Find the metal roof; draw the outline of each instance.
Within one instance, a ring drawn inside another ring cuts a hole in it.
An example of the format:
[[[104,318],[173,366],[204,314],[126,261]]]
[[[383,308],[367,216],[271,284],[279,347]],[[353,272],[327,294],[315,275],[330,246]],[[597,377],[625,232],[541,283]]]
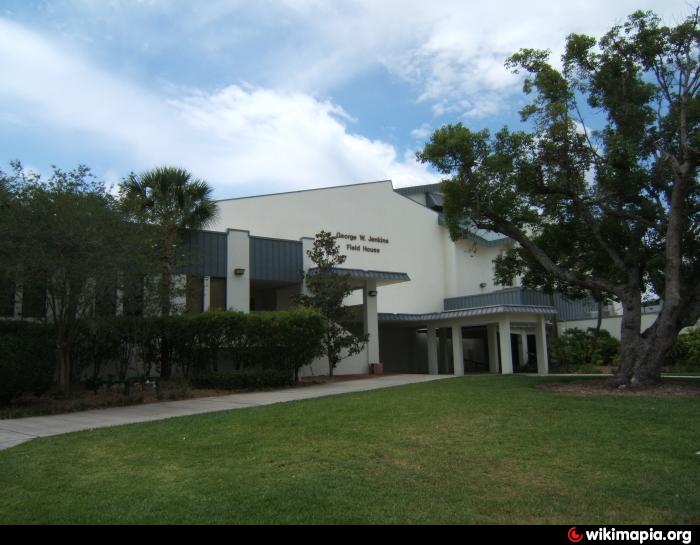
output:
[[[461,226],[465,238],[472,240],[484,246],[499,246],[514,242],[510,238],[498,233],[484,229],[480,229],[470,222],[467,222]],[[438,218],[438,223],[443,226],[447,227],[443,214],[440,214]]]
[[[384,285],[402,282],[410,281],[410,278],[407,273],[401,272],[383,271],[342,268],[336,267],[338,268],[332,268],[333,273],[346,276],[352,279],[371,279],[378,280],[380,284]],[[319,269],[315,267],[309,269],[307,274],[312,275],[318,274]]]
[[[425,194],[426,201],[425,206],[430,209],[440,212],[438,216],[438,222],[441,226],[447,227],[441,212],[444,203],[444,199],[441,190],[441,183],[431,184],[398,188],[393,191],[408,198],[409,196],[422,193]],[[484,246],[499,246],[513,241],[510,238],[495,232],[479,228],[472,224],[465,224],[463,228],[464,233],[464,237]]]
[[[425,192],[439,192],[441,183],[435,183],[433,184],[428,184],[413,186],[409,186],[395,189],[395,193],[396,192],[402,195],[406,195]]]
[[[426,195],[426,206],[432,209],[437,209],[442,210],[444,203],[443,197],[441,193],[427,192]]]
[[[448,320],[462,318],[484,316],[488,316],[505,313],[534,314],[555,315],[556,311],[553,307],[547,306],[515,305],[498,305],[493,306],[420,314],[401,314],[379,313],[379,321],[384,322],[419,322],[423,323],[433,321]]]

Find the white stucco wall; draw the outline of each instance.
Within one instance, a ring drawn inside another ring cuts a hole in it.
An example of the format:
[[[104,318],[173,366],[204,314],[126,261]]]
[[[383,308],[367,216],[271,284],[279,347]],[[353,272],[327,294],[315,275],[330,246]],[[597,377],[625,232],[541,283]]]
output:
[[[581,330],[585,331],[589,328],[595,328],[597,323],[597,319],[590,319],[586,320],[566,321],[558,321],[558,327],[560,334],[569,329],[577,328]],[[621,337],[621,316],[604,317],[601,323],[601,329],[608,331],[611,335],[619,340]],[[652,325],[659,314],[654,313],[652,314],[643,314],[641,322],[641,331],[643,331]]]
[[[357,240],[339,239],[342,251],[348,258],[343,267],[408,273],[412,282],[379,287],[378,306],[380,312],[428,312],[442,310],[445,297],[459,294],[448,293],[445,281],[445,229],[439,225],[437,213],[396,193],[390,181],[219,201],[219,216],[211,228],[220,231],[232,228],[248,230],[252,236],[263,236],[296,240],[305,237],[312,237],[321,230],[356,236]],[[361,242],[360,235],[367,237],[383,237],[388,243]],[[379,253],[351,249],[349,245],[379,249]]]
[[[468,240],[460,240],[455,243],[456,263],[456,272],[457,280],[455,297],[465,295],[485,293],[504,288],[494,283],[494,266],[493,261],[507,246],[483,246]],[[480,283],[486,283],[485,287],[480,287]]]

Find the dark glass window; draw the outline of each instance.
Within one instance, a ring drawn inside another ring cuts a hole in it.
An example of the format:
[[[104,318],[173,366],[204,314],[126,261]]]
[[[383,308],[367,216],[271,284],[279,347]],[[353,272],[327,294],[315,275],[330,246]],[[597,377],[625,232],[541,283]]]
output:
[[[195,276],[187,276],[186,299],[186,311],[189,313],[194,314],[203,312],[203,296],[204,292],[203,277]]]
[[[210,280],[210,309],[215,310],[226,310],[226,278],[216,277],[212,277]]]

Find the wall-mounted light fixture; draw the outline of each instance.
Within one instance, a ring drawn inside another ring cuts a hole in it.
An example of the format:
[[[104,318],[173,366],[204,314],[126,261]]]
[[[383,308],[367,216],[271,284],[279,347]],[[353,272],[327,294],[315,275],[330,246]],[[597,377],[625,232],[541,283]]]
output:
[[[234,275],[239,276],[241,276],[245,274],[245,269],[241,268],[238,268],[234,269]]]
[[[376,297],[377,295],[377,291],[375,290],[371,290],[367,292],[369,297]]]
[[[483,282],[481,283],[480,284],[480,288],[485,288],[487,285],[487,283]]]

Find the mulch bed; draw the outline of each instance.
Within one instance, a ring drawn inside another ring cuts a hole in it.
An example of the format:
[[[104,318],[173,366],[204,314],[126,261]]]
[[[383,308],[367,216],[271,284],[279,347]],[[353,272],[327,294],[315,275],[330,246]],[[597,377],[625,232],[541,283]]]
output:
[[[656,386],[632,387],[614,387],[609,385],[606,379],[596,379],[571,382],[552,383],[539,385],[538,388],[549,391],[582,396],[601,395],[634,396],[661,397],[700,397],[700,379],[696,383],[668,381]]]
[[[64,395],[46,394],[39,397],[27,395],[16,400],[9,406],[0,407],[0,419],[15,418],[75,412],[87,410],[122,406],[126,406],[177,400],[227,395],[235,392],[225,390],[201,389],[188,389],[168,388],[163,391],[160,400],[154,388],[135,385],[128,396],[117,389],[112,391],[102,389],[96,392],[83,389],[75,389]]]

